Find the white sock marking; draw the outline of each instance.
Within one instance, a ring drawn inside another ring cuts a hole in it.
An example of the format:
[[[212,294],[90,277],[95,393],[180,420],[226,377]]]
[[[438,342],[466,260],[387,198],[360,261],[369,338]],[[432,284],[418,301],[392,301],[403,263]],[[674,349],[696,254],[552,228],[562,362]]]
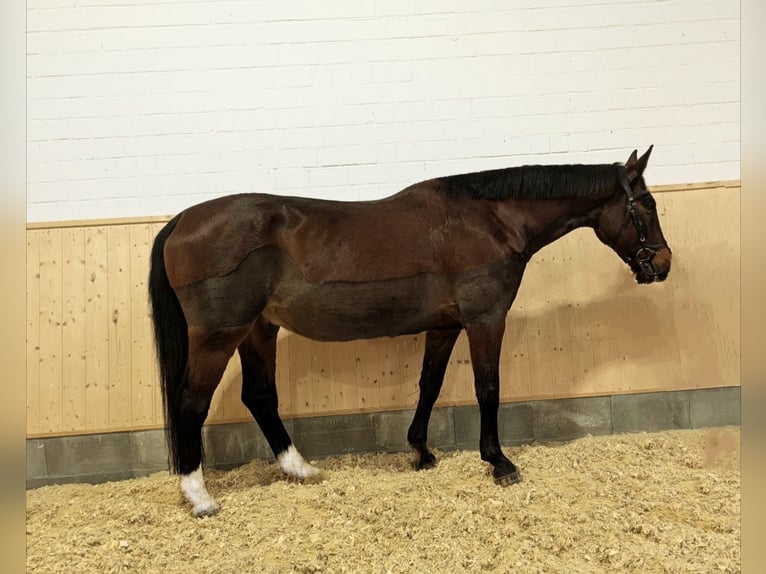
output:
[[[182,492],[186,498],[193,506],[193,515],[198,516],[213,514],[219,509],[218,505],[214,499],[210,496],[206,489],[202,472],[201,464],[196,470],[189,474],[181,476],[180,483],[180,487]]]
[[[303,479],[314,476],[320,473],[319,469],[307,463],[294,445],[290,445],[287,450],[280,453],[277,460],[283,472],[288,475],[297,478]]]

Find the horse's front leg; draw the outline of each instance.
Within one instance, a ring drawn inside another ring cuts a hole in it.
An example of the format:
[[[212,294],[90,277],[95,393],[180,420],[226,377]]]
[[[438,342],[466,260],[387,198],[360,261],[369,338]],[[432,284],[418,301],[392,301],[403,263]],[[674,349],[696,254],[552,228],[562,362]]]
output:
[[[480,411],[480,449],[481,459],[493,465],[493,475],[497,483],[506,486],[522,481],[516,466],[503,454],[499,443],[498,426],[499,392],[499,360],[505,325],[504,318],[503,321],[485,324],[475,324],[466,326],[475,380],[475,389]]]
[[[453,331],[430,331],[426,334],[424,358],[419,383],[419,398],[417,408],[408,432],[408,441],[418,454],[418,458],[415,462],[415,469],[420,470],[436,466],[436,459],[427,446],[427,431],[431,412],[440,392],[451,352],[459,335],[460,330]]]

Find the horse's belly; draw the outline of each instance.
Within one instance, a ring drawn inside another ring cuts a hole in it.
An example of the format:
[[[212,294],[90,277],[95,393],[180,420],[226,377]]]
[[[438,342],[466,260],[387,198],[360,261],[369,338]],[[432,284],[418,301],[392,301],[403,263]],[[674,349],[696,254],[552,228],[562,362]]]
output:
[[[450,294],[451,289],[447,282],[428,275],[420,275],[411,278],[360,283],[337,282],[314,285],[305,283],[275,292],[262,314],[270,321],[311,339],[330,341],[339,341],[409,334],[435,329],[460,328],[457,306]]]

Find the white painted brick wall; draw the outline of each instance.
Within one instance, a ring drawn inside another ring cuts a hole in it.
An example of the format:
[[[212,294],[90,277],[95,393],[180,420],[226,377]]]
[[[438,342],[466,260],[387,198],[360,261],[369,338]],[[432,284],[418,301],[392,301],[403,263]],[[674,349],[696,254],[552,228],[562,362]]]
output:
[[[739,3],[735,0],[535,0],[513,3],[501,0],[292,0],[28,0],[28,221],[40,221],[168,214],[221,194],[251,191],[353,200],[383,197],[426,177],[522,164],[625,161],[630,150],[656,144],[647,181],[658,184],[739,178]]]

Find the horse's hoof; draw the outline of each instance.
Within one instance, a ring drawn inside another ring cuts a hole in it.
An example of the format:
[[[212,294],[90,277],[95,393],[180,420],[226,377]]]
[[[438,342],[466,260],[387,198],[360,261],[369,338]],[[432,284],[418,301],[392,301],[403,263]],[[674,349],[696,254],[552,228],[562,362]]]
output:
[[[212,516],[218,513],[220,509],[219,505],[215,501],[210,501],[210,502],[194,506],[192,513],[195,517],[199,518],[207,516]]]
[[[285,474],[286,480],[291,483],[310,484],[317,484],[325,481],[325,475],[321,470],[315,467],[310,467],[311,471],[299,475],[289,474]]]
[[[414,470],[419,471],[434,468],[437,466],[438,462],[436,458],[431,452],[426,454],[419,457],[413,464]]]
[[[517,469],[509,474],[499,477],[495,477],[495,483],[501,486],[506,487],[521,482],[522,480],[521,475]]]
[[[414,467],[416,471],[420,471],[435,468],[438,464],[438,460],[434,457],[428,460],[424,460],[420,459],[414,463]]]
[[[317,469],[317,473],[312,473],[302,477],[288,477],[288,481],[289,480],[293,482],[298,482],[302,484],[316,484],[324,482],[325,478],[324,473],[323,473]]]

